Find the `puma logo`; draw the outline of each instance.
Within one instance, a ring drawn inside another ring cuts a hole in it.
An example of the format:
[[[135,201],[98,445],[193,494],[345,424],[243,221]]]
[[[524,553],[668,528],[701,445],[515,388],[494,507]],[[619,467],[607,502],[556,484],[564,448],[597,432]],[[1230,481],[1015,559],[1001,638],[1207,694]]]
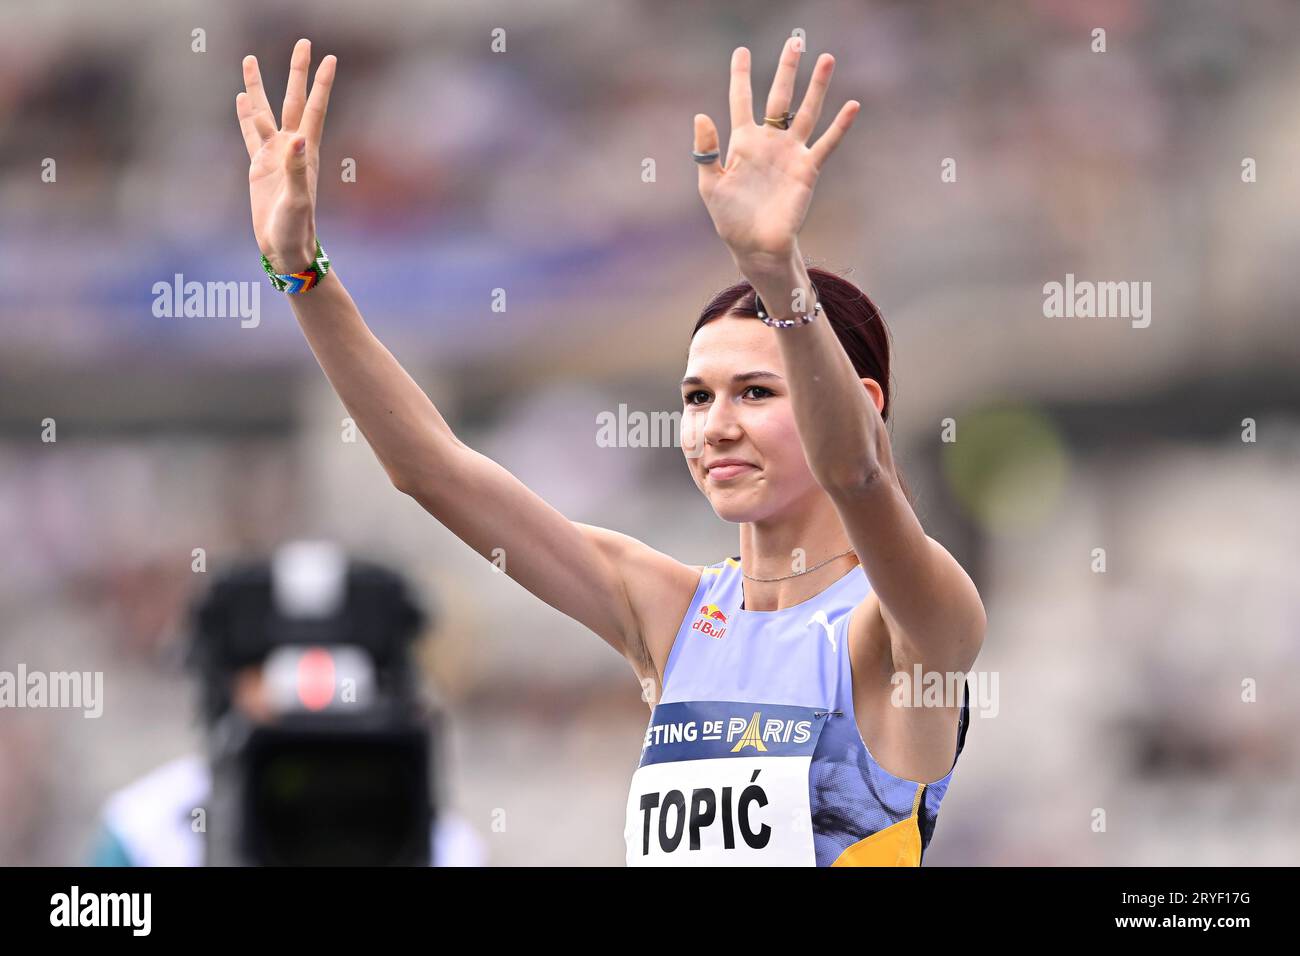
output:
[[[837,652],[837,637],[832,626],[827,618],[824,610],[819,610],[809,619],[808,624],[818,623],[825,629],[826,635],[833,651]]]

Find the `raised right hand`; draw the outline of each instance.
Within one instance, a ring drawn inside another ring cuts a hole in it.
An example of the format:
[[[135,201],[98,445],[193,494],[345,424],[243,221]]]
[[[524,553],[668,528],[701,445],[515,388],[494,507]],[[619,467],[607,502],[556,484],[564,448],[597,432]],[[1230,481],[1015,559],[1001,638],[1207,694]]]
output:
[[[266,96],[255,55],[243,59],[243,72],[246,90],[236,96],[237,115],[250,158],[249,180],[252,218],[256,242],[278,273],[285,274],[304,270],[315,256],[315,206],[319,161],[319,147],[337,58],[328,54],[319,66],[308,100],[307,75],[311,57],[310,40],[300,38],[293,50],[288,84],[279,129]]]

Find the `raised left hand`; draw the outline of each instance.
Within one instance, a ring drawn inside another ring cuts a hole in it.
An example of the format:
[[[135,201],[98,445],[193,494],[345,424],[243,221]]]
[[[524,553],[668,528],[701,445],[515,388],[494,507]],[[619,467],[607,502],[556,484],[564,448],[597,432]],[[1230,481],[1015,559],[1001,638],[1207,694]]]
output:
[[[740,265],[787,261],[797,247],[797,236],[805,218],[821,168],[854,121],[861,105],[855,99],[845,103],[826,132],[811,145],[807,145],[820,115],[834,64],[831,54],[820,55],[804,98],[788,130],[754,122],[749,49],[738,47],[732,57],[730,87],[731,132],[725,160],[699,166],[699,190],[718,233]],[[767,100],[765,116],[779,117],[791,110],[797,69],[802,51],[801,38],[788,38]],[[694,151],[705,153],[720,149],[718,131],[709,116],[698,113],[694,119]]]

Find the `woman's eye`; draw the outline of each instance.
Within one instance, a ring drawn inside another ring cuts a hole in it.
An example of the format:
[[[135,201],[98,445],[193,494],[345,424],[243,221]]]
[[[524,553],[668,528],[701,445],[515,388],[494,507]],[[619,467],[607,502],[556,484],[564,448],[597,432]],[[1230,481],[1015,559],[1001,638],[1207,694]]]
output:
[[[758,398],[764,398],[776,394],[765,387],[756,385],[747,387],[742,393],[742,397],[750,397],[751,393],[757,393],[751,397]],[[701,390],[689,393],[684,398],[686,405],[698,405],[709,399],[709,393]],[[702,401],[696,401],[700,396],[704,397]]]

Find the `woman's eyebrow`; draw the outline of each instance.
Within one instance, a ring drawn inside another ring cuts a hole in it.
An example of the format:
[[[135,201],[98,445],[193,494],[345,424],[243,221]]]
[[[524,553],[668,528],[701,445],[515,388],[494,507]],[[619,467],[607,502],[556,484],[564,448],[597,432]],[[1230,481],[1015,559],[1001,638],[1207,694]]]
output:
[[[759,378],[771,378],[782,379],[783,377],[777,373],[765,370],[757,370],[734,375],[731,380],[732,384],[737,384]],[[703,379],[697,376],[688,376],[681,381],[681,386],[694,385],[701,385],[705,384]]]

